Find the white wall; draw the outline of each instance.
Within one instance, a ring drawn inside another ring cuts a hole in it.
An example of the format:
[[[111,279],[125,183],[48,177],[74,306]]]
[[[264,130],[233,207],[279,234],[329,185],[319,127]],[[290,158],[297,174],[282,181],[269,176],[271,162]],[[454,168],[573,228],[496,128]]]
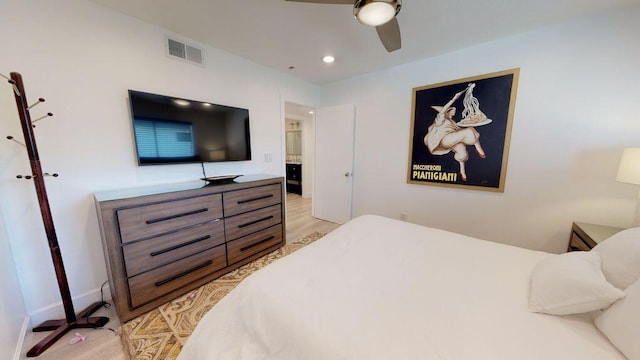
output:
[[[319,87],[210,47],[204,47],[206,66],[202,67],[166,57],[164,46],[165,31],[82,0],[47,1],[29,0],[4,2],[0,18],[2,73],[19,72],[23,76],[29,103],[42,96],[47,101],[31,110],[32,119],[50,111],[55,117],[38,122],[35,130],[43,171],[60,173],[59,178],[48,178],[46,183],[56,230],[76,311],[98,299],[100,286],[107,278],[92,193],[103,190],[196,179],[203,177],[200,164],[146,167],[138,167],[134,158],[127,90],[132,89],[250,108],[253,160],[248,162],[206,165],[208,175],[255,173],[284,174],[282,99],[308,104],[318,104]],[[0,87],[0,165],[0,190],[1,208],[27,309],[34,325],[44,320],[64,317],[59,293],[32,181],[15,179],[15,174],[28,174],[30,170],[27,154],[22,147],[4,138],[11,134],[22,141],[22,134],[11,88],[3,81]],[[273,162],[265,162],[265,153],[272,153]]]
[[[615,176],[623,146],[640,146],[640,121],[637,104],[640,94],[640,47],[637,35],[640,31],[640,6],[635,5],[617,12],[580,20],[539,31],[509,38],[331,84],[323,88],[322,106],[351,103],[356,105],[356,145],[354,177],[354,215],[373,213],[398,218],[406,212],[408,221],[459,232],[489,240],[553,252],[565,251],[572,221],[581,221],[629,227],[633,215],[637,189],[632,185],[616,183]],[[412,103],[412,88],[502,70],[521,68],[504,194],[412,184],[406,184]]]
[[[0,208],[0,282],[2,285],[2,291],[0,291],[0,358],[5,359],[17,359],[21,351],[21,347],[24,331],[23,327],[26,326],[27,313],[18,279],[10,245],[2,215],[2,211]]]

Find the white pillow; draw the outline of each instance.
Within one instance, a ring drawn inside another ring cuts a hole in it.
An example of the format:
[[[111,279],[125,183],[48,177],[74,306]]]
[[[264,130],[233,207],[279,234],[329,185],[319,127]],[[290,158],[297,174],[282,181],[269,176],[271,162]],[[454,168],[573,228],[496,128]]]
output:
[[[630,360],[640,360],[640,279],[627,288],[627,293],[625,298],[620,300],[614,304],[595,319],[595,326]]]
[[[617,300],[624,296],[624,292],[616,288],[607,281],[601,270],[601,261],[600,254],[596,252],[584,252],[580,251],[566,253],[552,256],[541,261],[532,269],[529,299],[529,311],[557,315],[564,315],[588,312],[608,307]]]
[[[640,227],[623,230],[613,235],[593,248],[592,251],[598,251],[601,255],[603,272],[608,281],[620,289],[625,289],[636,281],[640,276]]]

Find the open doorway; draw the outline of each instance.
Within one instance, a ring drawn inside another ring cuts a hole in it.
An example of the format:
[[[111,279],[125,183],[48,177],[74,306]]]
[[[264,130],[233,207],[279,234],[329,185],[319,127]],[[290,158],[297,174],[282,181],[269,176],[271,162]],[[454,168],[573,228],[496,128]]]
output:
[[[306,199],[311,199],[313,190],[314,152],[315,145],[314,142],[314,108],[289,102],[285,102],[285,132],[284,136],[285,142],[285,160],[287,168],[287,173],[293,175],[287,178],[287,193],[294,193]]]
[[[315,138],[315,108],[288,102],[285,102],[284,136],[285,142],[285,166],[289,173],[285,182],[287,186],[286,199],[286,235],[287,243],[293,243],[314,232],[325,234],[337,228],[339,224],[315,218],[313,212],[313,202],[315,171],[315,153],[316,149]]]
[[[313,161],[314,142],[313,129],[313,114],[314,108],[285,101],[285,118],[284,125],[286,181],[287,215],[287,242],[293,242],[305,236],[309,230],[307,226],[312,219],[313,172],[314,168]]]

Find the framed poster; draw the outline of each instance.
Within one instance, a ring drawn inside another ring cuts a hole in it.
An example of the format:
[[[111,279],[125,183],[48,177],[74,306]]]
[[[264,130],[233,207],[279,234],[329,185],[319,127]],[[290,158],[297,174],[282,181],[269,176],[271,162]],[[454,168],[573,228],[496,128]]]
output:
[[[519,74],[518,68],[419,87],[413,89],[412,120],[407,182],[413,184],[444,186],[498,192],[504,192],[504,185],[513,115]]]

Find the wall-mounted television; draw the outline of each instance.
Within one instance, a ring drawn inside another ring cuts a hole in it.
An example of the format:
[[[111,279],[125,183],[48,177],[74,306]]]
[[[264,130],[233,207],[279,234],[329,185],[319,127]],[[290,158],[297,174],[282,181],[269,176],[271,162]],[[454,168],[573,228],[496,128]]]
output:
[[[244,161],[251,160],[249,113],[248,109],[234,107],[138,91],[128,90],[137,159],[139,165],[148,165],[207,162]]]

